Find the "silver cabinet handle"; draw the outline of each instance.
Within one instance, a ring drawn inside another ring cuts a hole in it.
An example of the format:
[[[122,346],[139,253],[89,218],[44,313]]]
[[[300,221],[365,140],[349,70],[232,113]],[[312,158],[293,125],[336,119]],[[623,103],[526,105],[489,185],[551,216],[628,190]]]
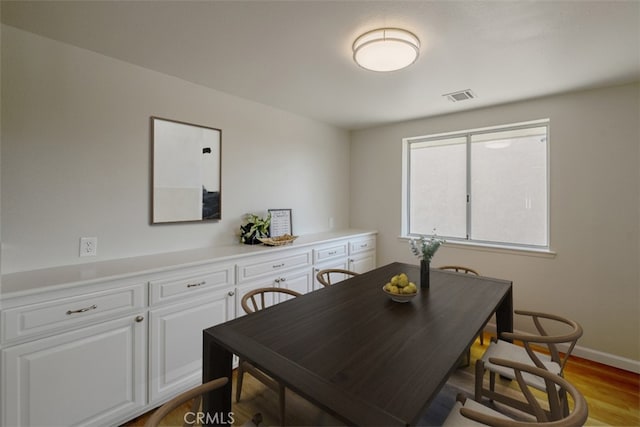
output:
[[[198,287],[203,285],[206,284],[206,281],[201,281],[201,282],[189,284],[187,284],[187,288]]]
[[[228,294],[228,296],[234,296],[235,294],[235,292],[233,291],[229,291]]]
[[[282,263],[280,264],[276,264],[271,267],[274,268],[274,269],[283,267],[286,264]]]
[[[135,321],[139,323],[143,321],[144,319],[144,317],[140,315],[138,315],[135,319]]]
[[[281,283],[282,282],[286,281],[286,278],[280,278]]]
[[[328,255],[333,255],[337,253],[337,251],[332,251],[328,252]]]
[[[92,305],[92,306],[80,309],[74,310],[69,310],[65,313],[68,315],[76,314],[79,313],[83,313],[92,310],[97,309],[97,305]]]
[[[276,278],[275,281],[276,283],[280,283],[281,279],[280,278]]]

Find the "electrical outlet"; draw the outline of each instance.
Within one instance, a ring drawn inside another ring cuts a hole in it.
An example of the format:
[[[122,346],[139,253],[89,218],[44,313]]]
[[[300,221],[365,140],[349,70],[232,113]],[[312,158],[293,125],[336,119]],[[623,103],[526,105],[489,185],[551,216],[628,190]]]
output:
[[[97,237],[80,237],[80,246],[79,255],[80,257],[91,256],[97,256]]]

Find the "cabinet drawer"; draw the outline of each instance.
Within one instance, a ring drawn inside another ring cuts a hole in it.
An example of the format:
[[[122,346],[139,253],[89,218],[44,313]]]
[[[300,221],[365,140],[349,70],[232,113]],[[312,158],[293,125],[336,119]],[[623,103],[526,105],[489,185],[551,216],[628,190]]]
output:
[[[348,242],[337,243],[337,244],[320,248],[314,250],[314,263],[324,262],[328,260],[347,256],[348,252]]]
[[[150,305],[154,305],[179,298],[194,295],[206,290],[221,286],[234,285],[234,270],[233,265],[225,265],[203,270],[188,270],[181,274],[168,277],[155,279],[150,281]]]
[[[120,314],[146,305],[145,291],[146,283],[140,283],[132,285],[104,291],[90,293],[73,297],[54,300],[48,302],[29,305],[9,309],[2,311],[2,323],[3,341],[7,341],[42,334],[64,328],[71,328],[82,325],[92,321],[114,317]]]
[[[238,284],[264,275],[276,273],[293,268],[308,266],[312,266],[312,258],[311,251],[306,251],[293,254],[284,254],[267,258],[256,259],[245,262],[241,262],[237,264],[238,272]]]
[[[374,250],[376,247],[376,241],[375,237],[362,238],[364,239],[355,240],[350,242],[350,254],[354,254],[367,251]]]

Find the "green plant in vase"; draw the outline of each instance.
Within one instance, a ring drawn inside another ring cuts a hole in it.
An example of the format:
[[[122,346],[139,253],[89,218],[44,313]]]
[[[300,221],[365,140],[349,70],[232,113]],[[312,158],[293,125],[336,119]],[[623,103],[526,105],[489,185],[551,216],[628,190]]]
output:
[[[266,217],[262,218],[260,216],[250,213],[245,215],[246,224],[240,226],[240,242],[246,244],[255,244],[262,243],[257,239],[260,238],[269,237],[269,231],[271,219],[271,214],[269,213]]]
[[[411,252],[420,259],[420,282],[421,288],[429,288],[429,273],[431,260],[439,248],[445,241],[445,240],[438,238],[434,228],[432,235],[428,239],[425,235],[416,240],[411,238],[410,242]]]

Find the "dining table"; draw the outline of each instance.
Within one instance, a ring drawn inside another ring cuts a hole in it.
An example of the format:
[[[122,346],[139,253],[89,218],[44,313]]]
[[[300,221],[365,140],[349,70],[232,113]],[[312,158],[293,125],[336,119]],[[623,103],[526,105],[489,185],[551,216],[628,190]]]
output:
[[[495,313],[497,333],[513,331],[512,281],[434,269],[430,269],[430,286],[426,289],[418,288],[417,296],[407,302],[394,302],[382,288],[395,275],[406,273],[410,281],[419,284],[420,267],[410,264],[394,262],[334,284],[271,306],[263,310],[203,330],[203,383],[219,377],[232,378],[232,359],[233,353],[247,360],[288,388],[348,425],[415,425],[459,364],[459,360]],[[204,399],[203,412],[213,414],[227,414],[232,411],[231,381],[226,386],[207,394]]]

